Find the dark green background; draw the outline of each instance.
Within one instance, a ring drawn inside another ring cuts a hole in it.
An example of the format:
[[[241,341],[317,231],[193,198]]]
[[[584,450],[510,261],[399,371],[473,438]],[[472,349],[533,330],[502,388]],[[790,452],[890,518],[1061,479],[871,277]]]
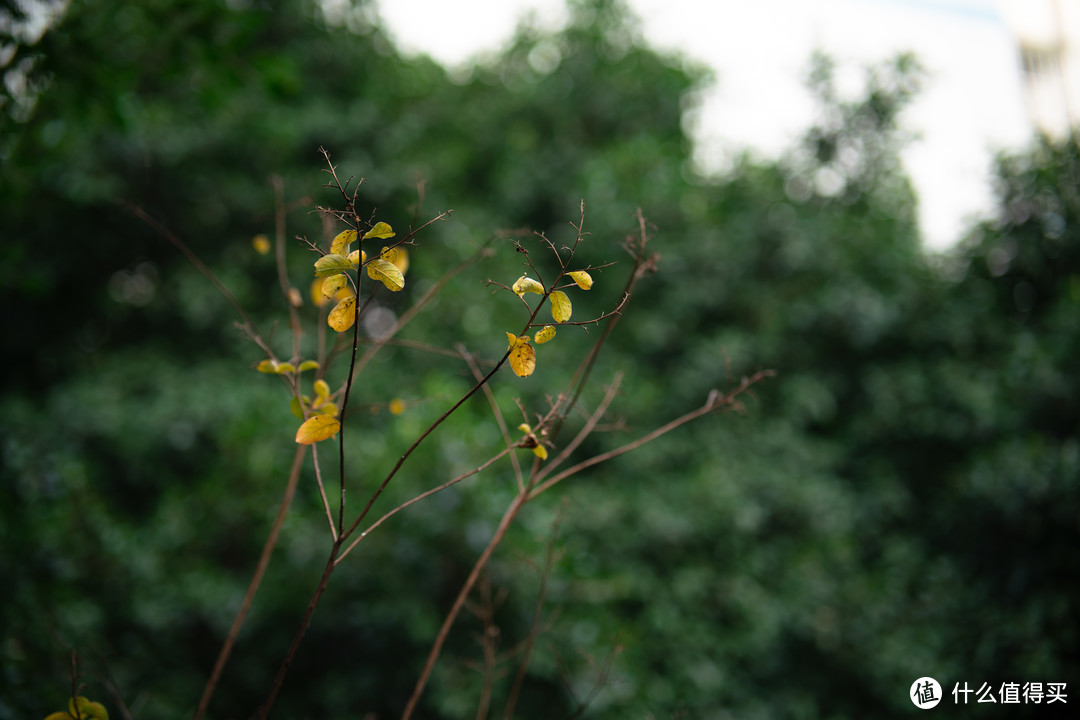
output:
[[[497,614],[503,650],[526,634],[554,519],[561,517],[548,593],[549,626],[537,645],[517,717],[564,718],[603,680],[585,718],[849,718],[910,716],[909,684],[924,674],[953,683],[1064,682],[1077,689],[1077,539],[1080,516],[1077,355],[1080,326],[1080,154],[1074,141],[1035,140],[1030,151],[998,159],[998,209],[945,256],[921,251],[913,193],[897,162],[905,104],[919,88],[918,61],[905,56],[871,69],[860,101],[837,99],[827,58],[807,64],[821,109],[804,142],[777,161],[742,159],[725,177],[699,177],[681,121],[709,76],[697,65],[644,47],[617,1],[574,1],[570,27],[554,36],[523,28],[511,47],[464,78],[394,49],[362,3],[329,20],[310,3],[76,0],[40,40],[0,23],[12,51],[0,114],[0,255],[6,371],[0,379],[2,456],[0,644],[0,718],[43,717],[66,703],[71,650],[78,650],[89,694],[121,717],[110,682],[136,717],[183,717],[192,713],[273,518],[292,454],[295,425],[279,382],[250,370],[261,354],[234,329],[232,309],[182,256],[122,204],[137,204],[192,247],[238,297],[288,354],[284,309],[271,260],[251,251],[251,236],[273,231],[272,173],[282,176],[287,201],[333,202],[316,148],[326,146],[343,173],[367,177],[360,198],[399,230],[451,207],[454,217],[422,234],[404,294],[386,299],[398,313],[432,281],[501,229],[527,227],[567,243],[583,197],[589,236],[581,262],[618,262],[575,298],[575,314],[598,314],[617,302],[636,207],[654,224],[661,271],[642,285],[597,370],[590,406],[616,370],[627,374],[615,411],[629,429],[592,438],[582,454],[613,447],[703,403],[709,391],[765,367],[779,372],[748,399],[746,416],[711,416],[613,463],[588,471],[529,507],[490,568],[493,587],[508,593]],[[403,514],[372,536],[334,579],[283,690],[274,718],[399,716],[442,617],[514,490],[505,465]],[[325,521],[308,471],[267,577],[210,711],[214,718],[246,718],[263,699],[326,559]],[[415,402],[403,416],[357,415],[356,498],[383,474],[417,433],[470,385],[462,363],[399,349],[388,351],[358,387],[359,403]],[[495,240],[495,254],[456,280],[404,336],[498,358],[521,313],[482,281],[512,282],[523,270],[510,240]],[[406,467],[384,507],[486,460],[502,442],[485,402],[470,402]],[[480,695],[478,621],[462,618],[420,707],[423,718],[474,717]],[[595,335],[562,331],[527,382],[501,372],[493,386],[512,420],[515,396],[539,410]],[[287,236],[322,237],[308,202],[289,212]],[[291,281],[305,289],[312,255],[294,242]],[[949,717],[1017,717],[999,706],[949,707]],[[817,193],[814,177],[825,168],[844,179],[839,194]],[[562,61],[545,74],[528,57],[555,48]],[[508,663],[493,700],[498,715],[516,665]],[[425,179],[424,206],[417,208],[416,177]]]

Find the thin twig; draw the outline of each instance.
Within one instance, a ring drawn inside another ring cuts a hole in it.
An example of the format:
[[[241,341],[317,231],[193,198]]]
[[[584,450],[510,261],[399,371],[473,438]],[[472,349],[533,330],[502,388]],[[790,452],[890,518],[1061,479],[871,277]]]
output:
[[[563,480],[587,468],[615,458],[632,451],[693,420],[734,404],[738,396],[745,392],[753,385],[767,377],[775,375],[773,370],[762,370],[747,378],[743,379],[739,386],[725,394],[710,395],[710,401],[701,407],[680,416],[636,440],[604,453],[588,458],[540,483],[531,494],[529,500],[533,499]]]
[[[294,495],[301,472],[306,446],[297,446],[286,487],[275,519],[264,545],[257,565],[239,609],[219,654],[206,685],[193,719],[200,720],[204,715],[221,676],[229,656],[252,604],[256,593],[261,583],[282,528]]]
[[[506,448],[477,467],[418,495],[399,505],[385,514],[357,536],[340,554],[334,564],[339,564],[345,557],[360,541],[364,539],[376,528],[384,522],[408,507],[428,497],[444,490],[458,483],[483,471],[513,449]]]
[[[504,415],[499,407],[489,384],[483,385],[483,391],[502,435],[506,448],[513,448],[515,444],[511,437]],[[467,350],[463,344],[458,344],[459,355],[465,360],[474,376],[474,379],[478,381],[482,379],[483,375],[473,356]],[[519,490],[524,487],[524,479],[520,463],[515,453],[511,453],[510,457]]]

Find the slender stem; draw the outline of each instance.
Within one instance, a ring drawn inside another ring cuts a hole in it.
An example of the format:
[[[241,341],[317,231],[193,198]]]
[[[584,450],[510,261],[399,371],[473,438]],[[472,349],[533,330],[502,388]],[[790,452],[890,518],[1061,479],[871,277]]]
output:
[[[310,620],[324,593],[334,569],[336,557],[340,547],[340,541],[333,544],[319,583],[308,605],[299,628],[294,637],[284,660],[277,674],[273,685],[266,701],[258,711],[257,716],[259,720],[266,720],[279,692],[301,642],[310,624]]]
[[[527,673],[536,640],[541,631],[541,622],[546,601],[549,580],[552,572],[557,553],[555,549],[561,521],[561,512],[554,524],[551,537],[546,548],[544,568],[541,574],[541,583],[534,609],[531,627],[523,649],[523,655],[514,679],[504,712],[504,720],[510,720],[513,716],[517,701]]]
[[[360,541],[364,539],[376,528],[384,522],[408,507],[424,499],[483,471],[512,450],[512,448],[506,448],[476,468],[460,475],[420,494],[399,505],[382,516],[358,536],[341,552],[335,563],[340,563],[345,557]]]
[[[674,419],[636,440],[604,453],[588,458],[542,482],[531,493],[529,499],[533,499],[559,482],[589,467],[615,458],[638,448],[697,418],[735,404],[738,396],[745,392],[754,384],[776,373],[771,370],[762,370],[743,380],[737,387],[723,395],[718,394],[710,395],[709,401],[703,406]]]
[[[253,602],[256,593],[260,585],[275,547],[294,495],[301,472],[306,446],[297,446],[285,491],[280,504],[277,515],[266,540],[256,567],[242,602],[213,668],[194,716],[194,720],[200,720],[206,711],[239,633]]]
[[[328,521],[332,539],[336,542],[338,538],[338,529],[335,524],[322,477],[320,464],[318,454],[318,443],[311,445],[313,452],[313,463],[317,485]]]
[[[366,516],[377,499],[396,475],[404,463],[428,436],[497,373],[509,356],[509,349],[489,372],[426,429],[401,456],[368,501],[364,508],[347,530],[339,534],[343,540],[353,533]]]
[[[451,629],[465,602],[495,550],[501,543],[518,514],[528,501],[528,490],[531,484],[517,495],[505,512],[494,535],[475,563],[468,577],[459,592],[443,623],[428,655],[423,669],[403,714],[401,720],[409,720],[414,712],[429,679]]]

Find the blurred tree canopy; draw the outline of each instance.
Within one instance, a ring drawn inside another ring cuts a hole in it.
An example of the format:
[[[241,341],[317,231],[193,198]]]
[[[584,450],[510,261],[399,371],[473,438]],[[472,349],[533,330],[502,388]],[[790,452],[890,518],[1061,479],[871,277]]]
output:
[[[292,453],[292,418],[278,393],[250,369],[260,353],[234,329],[230,307],[185,258],[129,210],[139,207],[190,246],[268,329],[284,309],[271,262],[251,251],[252,235],[273,232],[273,175],[282,178],[291,236],[323,236],[312,204],[331,202],[316,147],[325,146],[342,172],[366,177],[360,196],[398,228],[453,208],[415,249],[413,276],[435,278],[495,235],[495,256],[476,264],[409,328],[409,338],[499,354],[510,315],[482,280],[512,281],[522,270],[500,229],[526,228],[564,239],[585,198],[588,263],[622,261],[617,241],[634,230],[631,212],[639,206],[655,228],[661,272],[640,290],[596,374],[628,373],[620,408],[631,434],[704,402],[709,390],[764,367],[779,371],[740,417],[713,417],[577,479],[523,519],[491,569],[492,585],[508,592],[496,615],[505,649],[527,634],[547,545],[559,550],[547,591],[551,623],[537,647],[517,715],[544,718],[573,715],[586,697],[585,717],[883,717],[909,712],[908,686],[923,674],[953,683],[1067,682],[1080,672],[1075,614],[1080,465],[1076,360],[1080,335],[1080,153],[1074,141],[1038,140],[1031,151],[998,159],[999,215],[980,223],[953,253],[932,257],[921,251],[913,193],[898,163],[903,109],[922,77],[913,57],[870,68],[863,98],[838,98],[827,58],[814,58],[809,75],[822,109],[804,144],[777,161],[740,160],[723,178],[696,175],[682,119],[709,78],[702,68],[646,47],[624,7],[612,0],[574,0],[568,28],[551,34],[524,25],[508,48],[462,75],[396,50],[365,3],[73,0],[38,37],[18,2],[1,5],[0,262],[9,371],[1,380],[3,570],[0,718],[45,716],[66,702],[72,649],[79,652],[90,689],[111,708],[110,685],[138,718],[192,712],[268,531]],[[497,472],[417,506],[365,543],[319,607],[275,716],[399,715],[440,621],[511,491]],[[306,476],[254,609],[211,707],[211,717],[247,717],[264,696],[320,573],[326,540],[311,479]],[[383,468],[470,382],[467,369],[397,349],[375,368],[364,399],[374,410],[398,395],[415,404],[401,418],[365,417],[364,463]],[[401,498],[482,459],[500,440],[485,404],[470,404],[410,465]],[[424,718],[476,714],[479,620],[461,621],[421,706]],[[562,371],[555,358],[532,382],[498,381],[499,398],[543,398],[544,380]],[[310,278],[310,258],[298,241],[290,274],[299,288]],[[616,298],[617,265],[595,279]]]

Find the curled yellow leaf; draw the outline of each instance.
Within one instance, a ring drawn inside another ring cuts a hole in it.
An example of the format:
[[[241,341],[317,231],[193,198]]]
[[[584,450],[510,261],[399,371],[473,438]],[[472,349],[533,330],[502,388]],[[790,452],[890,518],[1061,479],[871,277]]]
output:
[[[544,291],[543,285],[536,280],[528,277],[525,273],[513,284],[512,289],[520,298],[527,292],[532,292],[543,295]]]
[[[364,234],[363,239],[373,238],[382,239],[393,237],[395,234],[390,225],[384,222],[377,222],[368,232]]]
[[[560,323],[568,321],[572,314],[572,305],[567,295],[561,291],[553,291],[549,297],[551,304],[551,308],[552,316],[555,321]]]
[[[556,329],[552,326],[548,325],[535,332],[534,339],[537,344],[542,344],[548,342],[556,335]]]
[[[548,456],[547,448],[542,444],[538,444],[532,448],[533,453],[542,460],[546,460]]]
[[[588,290],[592,287],[593,281],[590,274],[585,271],[570,271],[568,274],[581,289]]]
[[[392,263],[386,260],[380,258],[372,261],[366,266],[369,277],[382,283],[390,290],[396,292],[404,289],[404,278],[400,270]]]
[[[324,399],[330,395],[330,388],[327,382],[323,379],[317,379],[312,386],[317,398]]]
[[[312,416],[299,426],[295,439],[296,443],[307,445],[327,439],[337,434],[340,429],[340,422],[330,414],[318,414]]]
[[[512,369],[515,374],[520,377],[527,377],[532,374],[535,369],[535,350],[529,342],[528,336],[521,336],[510,351],[509,360]]]
[[[328,325],[333,329],[339,332],[347,330],[352,326],[355,320],[355,312],[356,301],[355,297],[347,297],[339,302],[330,312],[327,319]]]
[[[519,340],[518,336],[507,331],[508,349],[513,349],[517,345]]]
[[[318,369],[319,365],[318,361],[310,360],[301,362],[297,369],[301,372],[304,372],[308,370]]]
[[[340,255],[345,254],[352,242],[356,240],[357,234],[355,230],[350,229],[341,232],[332,240],[330,253]]]
[[[347,258],[351,266],[356,267],[366,261],[366,252],[358,249],[351,252]]]
[[[349,283],[349,279],[344,275],[339,274],[324,277],[321,290],[324,298],[333,298],[338,294],[338,290],[345,286]]]

